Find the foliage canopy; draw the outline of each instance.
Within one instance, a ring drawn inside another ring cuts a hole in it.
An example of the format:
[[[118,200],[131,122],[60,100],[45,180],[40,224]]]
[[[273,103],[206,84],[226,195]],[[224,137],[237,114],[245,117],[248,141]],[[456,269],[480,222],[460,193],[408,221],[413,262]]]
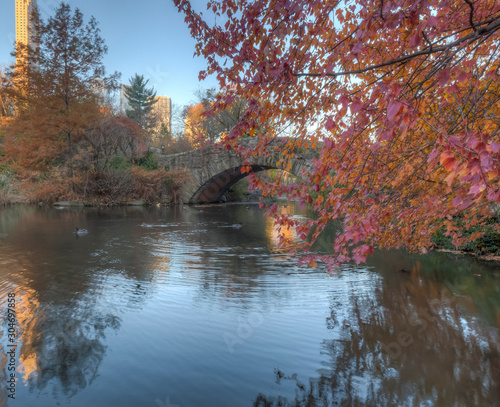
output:
[[[8,70],[2,88],[2,93],[11,100],[15,108],[15,113],[7,123],[5,149],[7,157],[22,168],[37,169],[45,169],[61,158],[67,162],[70,176],[72,172],[72,158],[75,152],[74,144],[82,135],[85,129],[93,125],[102,115],[102,107],[103,99],[99,90],[111,91],[117,87],[118,73],[107,76],[102,60],[107,50],[96,21],[93,17],[85,24],[82,13],[77,9],[72,13],[70,6],[62,2],[47,22],[40,20],[36,11],[33,17],[36,35],[32,47],[17,43],[15,52],[16,64]]]
[[[424,252],[432,247],[431,234],[442,226],[457,246],[476,239],[478,234],[463,236],[457,222],[473,227],[483,224],[500,200],[499,176],[500,172],[500,3],[495,0],[323,0],[237,0],[209,1],[206,8],[217,17],[212,25],[185,0],[174,0],[197,42],[196,53],[206,58],[208,68],[200,73],[200,79],[215,74],[224,93],[213,106],[215,111],[223,109],[242,98],[249,101],[247,110],[223,143],[246,154],[270,154],[265,147],[270,140],[291,129],[295,137],[283,139],[282,160],[286,166],[299,147],[312,146],[320,151],[312,169],[303,174],[304,183],[286,186],[263,183],[249,174],[255,185],[274,195],[284,194],[314,207],[318,215],[316,219],[303,223],[270,211],[282,228],[294,227],[303,240],[311,231],[313,242],[332,219],[342,219],[344,227],[332,243],[334,256],[305,256],[312,265],[319,258],[332,265],[351,260],[364,261],[374,247],[391,248],[403,247]],[[244,151],[238,144],[238,139],[249,134],[261,140],[253,151]]]

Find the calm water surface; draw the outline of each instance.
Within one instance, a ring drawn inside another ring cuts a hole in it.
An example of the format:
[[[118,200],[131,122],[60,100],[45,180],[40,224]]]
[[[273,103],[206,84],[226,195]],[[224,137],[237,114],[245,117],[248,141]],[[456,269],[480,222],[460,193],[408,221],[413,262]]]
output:
[[[26,207],[0,209],[0,310],[2,317],[0,345],[0,406],[148,407],[251,406],[500,406],[500,265],[440,253],[419,257],[396,252],[379,252],[364,266],[346,266],[331,276],[322,269],[298,268],[295,259],[279,248],[274,230],[258,208],[237,205],[196,208],[149,209],[139,208],[63,210]],[[7,381],[9,376],[7,303],[9,292],[15,295],[17,316],[16,385],[15,401],[8,398]],[[78,237],[72,232],[76,226],[90,230],[88,235]],[[281,209],[299,217],[307,215],[290,206]]]

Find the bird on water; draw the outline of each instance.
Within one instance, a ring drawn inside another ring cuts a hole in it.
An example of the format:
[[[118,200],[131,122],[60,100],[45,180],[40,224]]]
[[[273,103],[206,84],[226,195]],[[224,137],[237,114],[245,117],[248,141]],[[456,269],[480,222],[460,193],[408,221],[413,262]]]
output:
[[[77,226],[76,229],[75,233],[78,235],[84,235],[88,233],[89,232],[85,229],[79,229]]]

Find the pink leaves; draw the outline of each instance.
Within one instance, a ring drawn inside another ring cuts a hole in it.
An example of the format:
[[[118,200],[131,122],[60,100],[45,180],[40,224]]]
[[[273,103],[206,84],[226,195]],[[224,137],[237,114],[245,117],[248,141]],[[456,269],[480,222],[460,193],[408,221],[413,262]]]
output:
[[[326,130],[331,132],[334,128],[335,128],[336,124],[332,117],[329,117],[326,122],[325,125]]]
[[[478,184],[474,184],[470,189],[468,193],[472,195],[476,195],[484,191],[486,187],[485,184],[479,183]]]
[[[492,38],[478,40],[476,56],[467,46],[467,39],[457,45],[470,32],[469,15],[452,9],[449,1],[426,1],[352,2],[346,6],[318,0],[307,2],[279,0],[240,3],[246,7],[233,9],[229,33],[200,27],[199,41],[212,52],[206,72],[227,80],[225,91],[234,82],[239,89],[233,93],[259,105],[260,99],[273,101],[258,111],[251,105],[247,115],[266,127],[268,122],[281,126],[293,118],[297,141],[322,140],[316,157],[308,168],[303,190],[298,186],[288,193],[285,185],[264,186],[267,194],[293,196],[303,206],[310,205],[318,211],[317,226],[333,219],[346,219],[344,233],[337,236],[333,257],[338,261],[362,261],[374,246],[424,248],[436,223],[463,210],[482,213],[486,200],[499,201],[500,137],[497,132],[498,105],[494,105],[499,87],[490,85],[486,73],[497,74],[497,60],[489,57],[496,44]],[[486,8],[477,6],[477,22],[492,17]],[[236,140],[241,137],[245,129],[242,125],[236,132]],[[270,129],[264,129],[259,135],[262,139]],[[291,150],[284,153],[284,160],[292,154]],[[227,57],[216,60],[222,51]],[[329,13],[336,18],[323,20]],[[485,4],[496,4],[494,0],[487,0]]]
[[[387,119],[390,121],[394,121],[394,119],[399,113],[403,105],[400,102],[396,101],[392,101],[388,104],[387,111]]]
[[[458,207],[463,201],[462,197],[460,196],[455,197],[452,201],[453,208],[454,207]]]
[[[427,20],[427,26],[434,27],[438,24],[439,21],[437,17],[433,16],[430,16]]]
[[[351,112],[352,113],[354,114],[357,113],[361,110],[362,105],[358,98],[351,104],[350,108]]]
[[[480,162],[483,169],[483,171],[489,172],[493,167],[494,163],[494,162],[491,156],[487,151],[483,151],[480,155]]]
[[[428,158],[427,163],[431,163],[437,156],[439,152],[439,150],[438,149],[434,149],[431,153]]]
[[[364,244],[360,246],[353,249],[353,260],[358,264],[366,261],[366,257],[370,254],[373,255],[374,250],[373,246]]]
[[[450,69],[448,68],[444,68],[438,76],[439,85],[442,87],[446,85],[448,82],[450,78]]]
[[[463,83],[469,80],[471,75],[463,71],[461,71],[457,78],[457,81],[461,83]]]
[[[500,189],[496,190],[494,188],[490,188],[487,195],[487,198],[489,201],[500,202]]]
[[[357,54],[361,52],[363,50],[364,46],[362,41],[360,41],[356,43],[352,49],[351,52],[356,55]]]
[[[333,149],[335,146],[335,144],[333,140],[329,138],[326,138],[324,141],[326,150],[330,150]]]
[[[421,39],[420,33],[416,32],[410,39],[410,45],[412,48],[416,48],[420,46],[422,42],[422,37]]]
[[[491,142],[489,145],[490,150],[495,153],[498,153],[500,150],[500,144],[495,142]]]

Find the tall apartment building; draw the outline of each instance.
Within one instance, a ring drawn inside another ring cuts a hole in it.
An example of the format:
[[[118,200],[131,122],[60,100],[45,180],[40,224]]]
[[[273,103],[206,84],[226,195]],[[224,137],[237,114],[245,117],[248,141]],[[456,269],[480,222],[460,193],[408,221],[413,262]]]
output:
[[[102,105],[109,106],[114,106],[114,102],[115,94],[114,90],[108,89],[104,80],[97,78],[99,79],[94,79],[90,86],[95,95],[99,97]]]
[[[15,0],[15,11],[16,33],[16,42],[19,43],[32,46],[35,33],[35,27],[31,17],[32,12],[36,9],[37,5],[37,0]]]
[[[156,118],[156,125],[154,129],[153,128],[154,133],[159,134],[163,124],[167,128],[168,132],[171,132],[171,117],[172,113],[171,102],[171,98],[166,96],[156,96],[156,102],[153,106],[153,113]]]
[[[126,114],[126,110],[130,108],[128,101],[126,97],[125,91],[128,87],[128,85],[122,84],[120,85],[119,102],[119,106],[120,112],[123,116],[124,115]]]

